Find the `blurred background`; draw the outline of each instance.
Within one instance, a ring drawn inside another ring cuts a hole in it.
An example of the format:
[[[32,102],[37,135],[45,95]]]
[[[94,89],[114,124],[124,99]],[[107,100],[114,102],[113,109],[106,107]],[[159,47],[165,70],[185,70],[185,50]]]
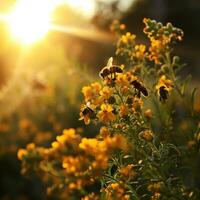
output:
[[[194,86],[198,86],[200,74],[200,36],[200,0],[194,0],[123,0],[0,0],[0,178],[0,199],[5,200],[10,199],[46,199],[45,188],[36,178],[27,179],[20,175],[20,164],[16,156],[18,148],[25,147],[27,143],[33,142],[38,145],[49,146],[50,142],[65,128],[74,127],[81,127],[85,128],[87,133],[95,134],[95,130],[91,127],[85,127],[82,122],[78,121],[81,101],[81,90],[82,86],[98,78],[98,72],[105,64],[110,56],[114,56],[115,50],[115,37],[109,32],[109,26],[115,18],[126,24],[128,30],[136,34],[139,42],[147,42],[142,31],[144,26],[142,22],[144,17],[149,17],[164,23],[171,22],[175,26],[183,29],[185,34],[184,41],[176,47],[176,52],[187,65],[184,70],[185,74],[192,73]]]

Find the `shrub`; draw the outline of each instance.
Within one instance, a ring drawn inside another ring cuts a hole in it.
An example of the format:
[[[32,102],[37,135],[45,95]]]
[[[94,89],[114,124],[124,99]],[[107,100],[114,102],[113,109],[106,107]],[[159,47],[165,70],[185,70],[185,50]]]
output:
[[[199,163],[199,149],[200,135],[199,114],[194,105],[196,88],[192,90],[188,85],[190,81],[190,76],[185,78],[180,75],[180,71],[183,66],[179,57],[173,54],[173,45],[183,40],[183,31],[175,27],[170,23],[163,24],[150,19],[144,19],[145,26],[144,31],[150,42],[150,47],[143,44],[137,44],[135,35],[125,31],[125,26],[116,21],[112,24],[111,28],[116,34],[118,38],[115,60],[111,57],[106,65],[100,72],[101,81],[92,83],[82,89],[84,98],[80,113],[80,119],[87,124],[92,123],[101,127],[95,138],[86,138],[81,136],[81,129],[65,129],[62,135],[59,135],[49,148],[37,147],[33,144],[29,144],[26,149],[20,149],[17,156],[22,162],[22,173],[28,175],[35,173],[48,185],[47,194],[56,199],[80,199],[84,200],[97,199],[145,200],[190,199],[197,200],[200,194],[198,187],[200,183],[198,171]],[[123,60],[123,64],[112,64],[118,60]]]

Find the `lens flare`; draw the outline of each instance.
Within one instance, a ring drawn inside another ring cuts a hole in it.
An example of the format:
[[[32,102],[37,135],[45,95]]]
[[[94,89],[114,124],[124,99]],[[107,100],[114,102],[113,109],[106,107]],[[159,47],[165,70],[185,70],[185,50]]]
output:
[[[12,35],[18,40],[23,43],[28,44],[32,43],[44,37],[45,33],[46,35],[50,28],[51,19],[52,5],[53,4],[49,4],[47,0],[37,0],[31,1],[23,0],[19,0],[12,11],[11,12],[8,16],[8,21]]]

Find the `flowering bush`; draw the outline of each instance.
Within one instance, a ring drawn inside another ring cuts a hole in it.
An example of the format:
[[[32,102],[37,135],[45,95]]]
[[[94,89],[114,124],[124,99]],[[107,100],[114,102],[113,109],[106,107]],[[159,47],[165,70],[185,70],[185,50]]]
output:
[[[178,57],[172,54],[173,45],[183,39],[183,32],[169,23],[165,25],[150,19],[144,19],[144,32],[151,42],[149,47],[143,44],[137,44],[135,35],[125,31],[125,26],[116,21],[112,24],[111,28],[116,34],[118,38],[116,54],[116,59],[110,58],[107,64],[100,72],[101,81],[92,83],[82,88],[84,98],[80,113],[80,119],[86,124],[92,123],[96,126],[100,126],[99,133],[93,138],[86,138],[82,136],[82,129],[65,129],[48,148],[36,147],[34,143],[29,144],[26,148],[18,150],[18,157],[22,162],[22,174],[29,175],[35,173],[47,184],[47,194],[54,199],[77,199],[88,200],[92,199],[125,200],[133,199],[138,200],[156,200],[160,199],[165,200],[189,199],[198,200],[200,193],[199,188],[200,180],[198,171],[199,167],[199,154],[200,134],[199,111],[195,109],[195,93],[196,89],[192,90],[188,85],[191,77],[182,78],[179,73],[183,65]],[[124,64],[114,64],[121,59]]]

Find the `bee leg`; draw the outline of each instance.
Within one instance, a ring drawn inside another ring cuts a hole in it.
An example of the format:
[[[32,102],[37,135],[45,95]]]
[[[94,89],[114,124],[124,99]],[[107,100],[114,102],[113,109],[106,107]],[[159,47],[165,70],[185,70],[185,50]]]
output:
[[[141,93],[138,89],[137,97],[140,98],[141,97]]]

